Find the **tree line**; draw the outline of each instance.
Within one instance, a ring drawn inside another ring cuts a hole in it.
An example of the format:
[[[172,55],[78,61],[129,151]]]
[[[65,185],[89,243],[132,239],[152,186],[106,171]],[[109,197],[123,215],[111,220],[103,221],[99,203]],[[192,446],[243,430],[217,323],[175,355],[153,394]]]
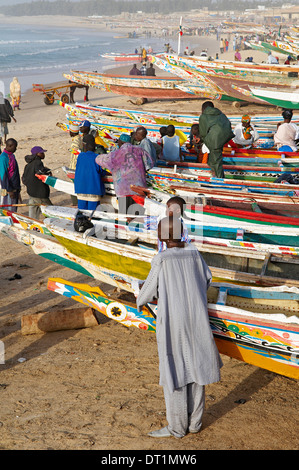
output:
[[[263,4],[270,7],[277,6],[282,3],[280,0],[249,0],[238,2],[234,0],[197,0],[157,0],[143,0],[142,2],[135,0],[105,0],[88,0],[76,2],[72,2],[69,0],[58,0],[54,1],[40,0],[29,3],[25,3],[12,6],[6,6],[2,7],[2,13],[11,16],[61,15],[66,16],[90,16],[94,15],[103,16],[112,16],[117,15],[123,12],[134,13],[141,10],[146,13],[153,13],[168,14],[168,13],[189,11],[194,9],[199,10],[207,6],[209,10],[220,11],[238,10],[241,11],[245,8],[255,8],[259,5]]]

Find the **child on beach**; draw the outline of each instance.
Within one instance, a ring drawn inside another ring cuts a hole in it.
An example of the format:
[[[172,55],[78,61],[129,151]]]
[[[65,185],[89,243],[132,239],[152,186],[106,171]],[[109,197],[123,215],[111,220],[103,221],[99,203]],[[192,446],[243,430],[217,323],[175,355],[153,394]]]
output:
[[[39,220],[41,214],[40,205],[53,205],[49,198],[50,192],[50,187],[34,175],[41,174],[51,175],[52,174],[50,169],[44,166],[43,161],[45,158],[45,154],[46,150],[39,146],[36,146],[31,149],[31,154],[25,157],[26,164],[24,170],[22,178],[22,183],[26,186],[29,197],[29,217]]]
[[[222,363],[210,328],[207,303],[207,290],[212,278],[210,270],[195,247],[191,245],[186,246],[182,240],[182,224],[178,218],[168,217],[160,221],[158,227],[158,235],[160,240],[166,243],[168,249],[158,254],[152,259],[150,272],[137,298],[137,305],[139,312],[142,306],[157,299],[157,316],[156,333],[159,359],[160,383],[163,387],[168,425],[161,429],[150,432],[149,436],[159,438],[173,437],[181,438],[188,433],[196,433],[200,431],[205,403],[205,385],[219,381]]]

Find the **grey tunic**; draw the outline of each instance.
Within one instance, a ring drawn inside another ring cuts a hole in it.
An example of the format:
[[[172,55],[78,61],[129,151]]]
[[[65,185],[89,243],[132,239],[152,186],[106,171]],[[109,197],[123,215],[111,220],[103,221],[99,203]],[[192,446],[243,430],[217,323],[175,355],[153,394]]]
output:
[[[210,326],[207,307],[207,289],[212,277],[209,269],[196,248],[191,245],[182,248],[171,248],[155,256],[152,260],[151,270],[137,298],[137,306],[140,311],[141,306],[158,298],[156,332],[159,360],[160,384],[171,392],[192,382],[204,385],[220,380],[220,369],[222,362],[216,346]]]

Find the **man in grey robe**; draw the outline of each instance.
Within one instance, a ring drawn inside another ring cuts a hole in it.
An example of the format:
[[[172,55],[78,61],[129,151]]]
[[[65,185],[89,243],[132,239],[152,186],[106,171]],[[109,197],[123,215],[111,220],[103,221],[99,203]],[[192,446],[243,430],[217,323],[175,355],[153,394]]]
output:
[[[159,253],[152,259],[151,270],[137,298],[137,306],[139,310],[148,302],[158,299],[156,332],[159,360],[160,383],[163,387],[166,407],[166,416],[169,425],[157,431],[152,431],[149,435],[153,437],[182,437],[189,432],[196,433],[201,429],[205,398],[205,385],[219,381],[222,362],[210,328],[207,305],[207,289],[212,278],[210,270],[196,248],[181,241],[182,226],[179,219],[164,218],[160,222],[158,228],[158,235],[159,239],[166,242],[168,248],[163,252]],[[165,226],[169,236],[165,234]]]

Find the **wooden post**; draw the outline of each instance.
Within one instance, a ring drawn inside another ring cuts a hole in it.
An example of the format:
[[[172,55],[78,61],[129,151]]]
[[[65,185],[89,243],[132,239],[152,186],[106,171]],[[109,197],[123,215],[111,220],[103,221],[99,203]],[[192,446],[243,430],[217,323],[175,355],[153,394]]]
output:
[[[50,312],[45,312],[34,314],[23,315],[21,321],[21,331],[23,335],[38,334],[62,330],[78,329],[96,326],[98,325],[93,308],[76,308]]]

